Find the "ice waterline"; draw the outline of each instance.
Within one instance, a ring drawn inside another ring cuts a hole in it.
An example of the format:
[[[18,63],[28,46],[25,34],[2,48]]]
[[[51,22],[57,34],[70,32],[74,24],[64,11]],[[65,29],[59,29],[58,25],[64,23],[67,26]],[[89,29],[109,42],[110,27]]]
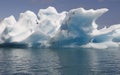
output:
[[[79,8],[73,9],[67,12],[68,11],[64,11],[60,13],[57,12],[55,8],[50,6],[51,7],[49,7],[45,9],[40,9],[37,15],[31,11],[27,11],[23,13],[21,13],[17,22],[13,15],[11,16],[6,18],[1,22],[0,23],[0,46],[5,46],[3,47],[12,46],[18,46],[37,47],[60,47],[58,48],[67,47],[75,47],[94,48],[102,48],[119,47],[120,45],[120,24],[116,25],[112,25],[108,28],[104,27],[105,28],[99,29],[97,28],[96,19],[108,11],[108,9],[106,8],[99,9],[95,10],[94,9],[86,10],[83,8]]]

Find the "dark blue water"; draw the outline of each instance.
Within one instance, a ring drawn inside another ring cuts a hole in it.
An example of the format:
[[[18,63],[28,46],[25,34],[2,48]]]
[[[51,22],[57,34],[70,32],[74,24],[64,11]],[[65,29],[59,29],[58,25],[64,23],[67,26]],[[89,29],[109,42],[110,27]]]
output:
[[[91,49],[0,49],[0,75],[120,75],[120,50],[118,49],[107,49],[103,50]]]

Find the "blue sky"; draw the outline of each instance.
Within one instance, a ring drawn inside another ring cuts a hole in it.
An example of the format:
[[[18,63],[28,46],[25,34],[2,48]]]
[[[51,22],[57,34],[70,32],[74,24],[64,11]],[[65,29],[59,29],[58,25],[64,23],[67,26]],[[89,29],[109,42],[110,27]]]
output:
[[[108,8],[109,10],[109,12],[108,12],[103,16],[97,20],[97,23],[102,26],[105,25],[109,25],[116,24],[120,23],[120,0],[0,0],[0,19],[2,19],[11,15],[14,15],[17,19],[19,15],[19,13],[24,12],[27,10],[30,10],[36,13],[37,14],[39,10],[39,9],[43,8],[47,8],[49,6],[53,6],[60,12],[65,10],[66,11],[67,11],[74,8],[82,7],[86,9],[90,9],[91,8],[95,9],[102,8]]]

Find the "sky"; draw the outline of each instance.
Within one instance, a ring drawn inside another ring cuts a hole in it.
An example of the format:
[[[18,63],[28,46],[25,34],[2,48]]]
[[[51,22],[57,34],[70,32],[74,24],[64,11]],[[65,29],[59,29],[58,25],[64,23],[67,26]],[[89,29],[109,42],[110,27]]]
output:
[[[5,19],[3,18],[7,17],[11,15],[13,15],[17,18],[15,19],[18,19],[19,15],[21,12],[25,12],[26,10],[30,10],[37,14],[39,10],[39,9],[43,9],[49,7],[47,6],[52,6],[56,8],[58,12],[67,11],[69,11],[71,9],[82,7],[86,9],[91,9],[91,8],[95,9],[104,8],[108,8],[109,10],[109,11],[97,20],[97,22],[101,27],[106,25],[108,26],[114,24],[120,24],[120,0],[0,0],[0,19]]]

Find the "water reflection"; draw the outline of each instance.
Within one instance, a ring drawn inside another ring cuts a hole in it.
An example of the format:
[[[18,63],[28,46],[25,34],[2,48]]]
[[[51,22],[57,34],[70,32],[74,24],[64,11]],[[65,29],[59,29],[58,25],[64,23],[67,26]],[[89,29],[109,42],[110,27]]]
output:
[[[60,75],[60,71],[57,69],[61,67],[60,64],[59,58],[55,52],[49,49],[42,49],[44,50],[40,50],[34,51],[32,49],[33,57],[32,58],[33,60],[31,64],[32,64],[31,67],[31,69],[32,71],[37,73],[38,71],[38,74],[45,75]]]
[[[119,49],[115,48],[116,49],[112,49],[98,50],[91,50],[90,53],[90,57],[91,55],[90,60],[91,60],[90,62],[91,68],[91,72],[92,70],[93,75],[119,75],[120,73],[120,62],[119,64],[120,60],[120,54],[119,56],[120,52]]]
[[[88,75],[90,72],[89,66],[90,67],[89,62],[90,60],[89,59],[90,55],[89,57],[89,51],[88,50],[80,49],[62,49],[60,50],[56,50],[58,51],[54,50],[58,53],[59,58],[62,68],[61,67],[62,72],[61,70],[62,75]]]
[[[115,75],[120,74],[120,53],[119,49],[102,50],[84,49],[0,49],[0,75]]]
[[[30,75],[28,74],[32,75],[30,74],[35,75],[49,75],[47,74],[52,75],[60,75],[60,73],[58,69],[56,69],[60,67],[59,62],[59,58],[56,53],[51,50],[47,49],[43,50],[33,49],[35,50],[29,49],[8,49],[10,50],[6,49],[1,49],[0,52],[0,73],[4,75],[12,74],[16,74],[14,75],[18,74],[27,75],[25,74]]]

